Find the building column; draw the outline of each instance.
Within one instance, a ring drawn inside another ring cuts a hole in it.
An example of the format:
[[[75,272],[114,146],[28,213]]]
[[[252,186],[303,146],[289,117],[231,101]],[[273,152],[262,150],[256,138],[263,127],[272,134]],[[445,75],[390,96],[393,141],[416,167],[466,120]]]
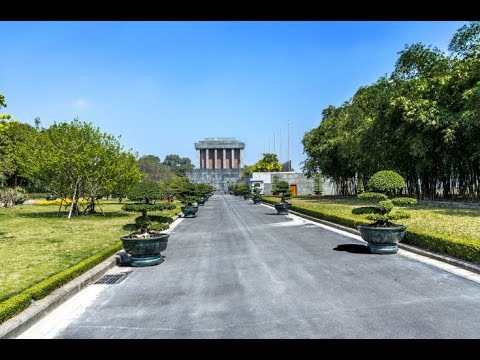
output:
[[[214,164],[213,168],[216,169],[217,167],[217,150],[215,147],[214,152]]]
[[[209,149],[207,149],[209,148],[205,149],[206,156],[205,159],[206,159],[205,162],[206,160],[205,167],[207,169],[209,169]]]
[[[239,154],[239,168],[242,168],[243,166],[243,155],[244,149],[240,149]]]
[[[196,152],[196,159],[198,164],[198,168],[201,168],[201,157],[199,148]]]
[[[222,149],[222,159],[223,157],[222,164],[222,169],[225,169],[226,167],[226,149],[224,149],[226,148]]]
[[[231,150],[231,169],[234,169],[234,150],[233,148],[229,150]]]

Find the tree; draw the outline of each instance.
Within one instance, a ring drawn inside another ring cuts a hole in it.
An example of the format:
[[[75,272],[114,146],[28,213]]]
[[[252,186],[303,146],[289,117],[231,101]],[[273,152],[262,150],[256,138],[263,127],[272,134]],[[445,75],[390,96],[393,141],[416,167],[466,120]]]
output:
[[[112,176],[114,180],[108,187],[107,193],[116,196],[121,204],[122,200],[128,193],[134,184],[138,183],[143,177],[141,173],[136,166],[137,160],[133,154],[129,152],[121,152],[116,160],[117,165],[113,169],[116,175]]]
[[[191,161],[188,157],[183,158],[178,155],[171,154],[166,156],[162,164],[169,169],[178,176],[186,176],[186,173],[194,170],[194,166]]]
[[[241,177],[245,177],[249,175],[253,172],[278,172],[282,170],[282,167],[278,159],[276,154],[270,153],[264,153],[263,158],[253,165],[249,166],[245,166],[243,171]]]
[[[477,57],[480,53],[480,21],[473,21],[461,27],[453,36],[449,45],[449,50],[463,57]]]
[[[315,182],[314,183],[314,190],[315,194],[319,195],[323,195],[322,194],[324,190],[323,187],[323,183],[324,179],[321,173],[317,173],[314,178]]]
[[[472,22],[458,30],[453,37],[449,47],[454,56],[448,56],[434,47],[419,44],[407,45],[400,54],[390,77],[384,76],[371,85],[360,87],[353,97],[338,107],[330,106],[323,110],[320,124],[306,133],[302,141],[306,157],[303,168],[306,177],[312,177],[319,171],[335,181],[342,194],[353,194],[361,187],[355,182],[362,181],[364,187],[372,175],[381,169],[391,169],[404,176],[409,196],[415,194],[419,197],[436,198],[440,183],[445,198],[452,197],[453,187],[461,198],[480,200],[480,148],[477,143],[480,135],[480,22]]]
[[[7,181],[13,186],[23,186],[27,185],[28,180],[31,179],[28,161],[29,154],[32,150],[32,145],[36,143],[36,137],[38,136],[38,132],[32,126],[16,121],[12,121],[4,128],[3,135],[3,146],[0,147],[0,154],[2,161],[1,171],[8,176],[9,180]]]
[[[69,217],[73,214],[79,215],[78,201],[81,197],[90,199],[90,210],[94,211],[94,201],[99,194],[112,192],[125,179],[117,175],[126,172],[125,178],[134,179],[140,176],[139,170],[133,165],[131,156],[122,155],[123,151],[117,138],[102,132],[90,124],[75,119],[69,123],[55,123],[41,133],[41,146],[37,147],[30,155],[29,163],[35,172],[35,176],[43,181],[50,191],[54,192],[62,198],[71,198],[72,202]]]
[[[170,168],[161,163],[160,158],[154,155],[146,155],[138,158],[138,167],[142,173],[144,173],[148,179],[155,181],[159,181],[168,183],[171,182],[176,175]]]

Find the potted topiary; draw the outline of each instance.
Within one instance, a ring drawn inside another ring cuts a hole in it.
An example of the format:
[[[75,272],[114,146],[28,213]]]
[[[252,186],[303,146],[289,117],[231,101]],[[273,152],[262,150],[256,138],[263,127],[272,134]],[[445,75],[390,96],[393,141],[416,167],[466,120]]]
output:
[[[199,206],[203,206],[208,199],[208,197],[212,195],[213,190],[213,186],[207,184],[201,183],[197,184],[195,184],[195,191],[198,196],[197,203]]]
[[[291,204],[287,202],[286,203],[286,199],[290,199],[291,197],[291,192],[289,187],[289,183],[286,181],[279,181],[275,183],[272,189],[273,192],[281,196],[281,202],[277,203],[274,205],[278,215],[287,215],[290,208],[291,208]]]
[[[251,197],[251,192],[250,188],[248,184],[242,183],[237,186],[237,190],[238,194],[244,198],[245,201]]]
[[[164,260],[161,252],[165,250],[168,242],[169,234],[160,232],[169,228],[168,222],[171,222],[171,218],[160,216],[149,216],[147,212],[152,211],[173,210],[175,205],[168,203],[156,203],[156,201],[164,198],[165,192],[158,183],[150,180],[144,180],[133,186],[128,195],[129,200],[137,201],[137,203],[129,204],[125,204],[121,209],[131,212],[140,212],[142,215],[135,219],[135,224],[127,224],[124,229],[138,230],[126,236],[121,238],[125,252],[129,255],[127,261],[122,261],[123,264],[139,267],[161,264]]]
[[[176,195],[177,199],[184,205],[181,208],[183,214],[185,218],[191,218],[195,217],[198,210],[198,205],[196,205],[199,196],[198,196],[195,185],[189,182],[186,182],[177,190]]]
[[[366,200],[377,199],[381,199],[376,206],[371,206],[354,209],[352,213],[361,214],[359,213],[368,214],[365,218],[375,221],[369,225],[361,225],[357,227],[359,230],[363,239],[367,242],[371,253],[380,254],[394,254],[398,252],[398,244],[403,238],[405,234],[406,225],[398,224],[391,222],[395,220],[410,218],[409,214],[393,211],[394,204],[392,200],[386,198],[386,194],[382,193],[374,193],[382,191],[393,196],[396,190],[405,186],[405,181],[399,174],[393,171],[381,171],[374,174],[370,179],[368,183],[368,188],[374,192],[363,193],[358,197]]]
[[[258,204],[261,200],[261,192],[260,185],[259,183],[255,183],[252,192],[252,199],[254,204]]]

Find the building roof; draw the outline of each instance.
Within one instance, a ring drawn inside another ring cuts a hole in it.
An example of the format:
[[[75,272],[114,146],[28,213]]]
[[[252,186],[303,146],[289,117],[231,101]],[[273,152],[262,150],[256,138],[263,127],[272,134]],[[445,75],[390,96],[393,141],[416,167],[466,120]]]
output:
[[[232,137],[217,137],[213,138],[205,138],[205,139],[195,143],[195,150],[204,149],[225,148],[230,149],[234,148],[235,149],[245,149],[245,143],[239,141]]]

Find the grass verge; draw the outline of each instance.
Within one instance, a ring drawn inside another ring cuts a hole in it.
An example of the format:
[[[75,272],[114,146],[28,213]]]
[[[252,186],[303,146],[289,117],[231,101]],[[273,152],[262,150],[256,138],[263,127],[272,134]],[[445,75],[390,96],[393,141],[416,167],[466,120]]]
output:
[[[123,225],[133,222],[138,214],[122,211],[118,201],[104,201],[101,206],[105,214],[99,213],[67,219],[68,210],[54,205],[20,205],[10,209],[0,208],[0,256],[2,263],[0,270],[0,323],[17,314],[28,306],[32,299],[37,300],[47,295],[57,288],[98,264],[122,248],[120,237],[126,235]],[[180,210],[179,206],[174,210],[162,212],[152,212],[153,215],[175,216]]]

